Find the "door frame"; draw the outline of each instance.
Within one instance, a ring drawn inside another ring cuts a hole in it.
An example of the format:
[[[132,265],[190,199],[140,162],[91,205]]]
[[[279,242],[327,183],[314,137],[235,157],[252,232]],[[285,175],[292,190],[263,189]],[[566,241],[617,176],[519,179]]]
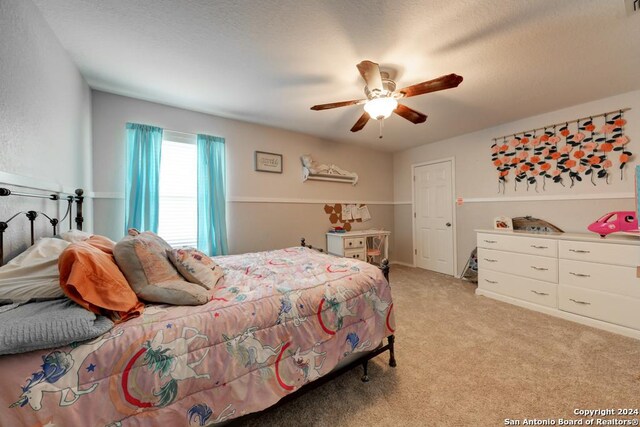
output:
[[[455,157],[448,157],[430,161],[411,164],[412,206],[412,246],[413,252],[412,257],[413,261],[413,265],[417,267],[417,261],[416,222],[415,189],[415,169],[422,166],[426,166],[440,163],[451,162],[451,189],[453,233],[453,277],[459,278],[457,262],[457,224],[456,209],[455,162]]]

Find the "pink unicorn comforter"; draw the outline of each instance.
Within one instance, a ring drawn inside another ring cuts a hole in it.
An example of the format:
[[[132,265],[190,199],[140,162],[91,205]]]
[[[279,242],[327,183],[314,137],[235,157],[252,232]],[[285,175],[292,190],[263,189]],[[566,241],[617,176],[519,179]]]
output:
[[[0,357],[0,425],[5,426],[64,426],[77,425],[110,426],[167,425],[176,426],[201,426],[224,421],[267,408],[305,384],[326,374],[349,354],[373,349],[395,329],[389,285],[378,268],[360,261],[329,256],[306,248],[296,247],[280,250],[215,258],[225,272],[210,303],[195,307],[158,305],[148,306],[142,316],[123,323],[99,338],[77,345]]]

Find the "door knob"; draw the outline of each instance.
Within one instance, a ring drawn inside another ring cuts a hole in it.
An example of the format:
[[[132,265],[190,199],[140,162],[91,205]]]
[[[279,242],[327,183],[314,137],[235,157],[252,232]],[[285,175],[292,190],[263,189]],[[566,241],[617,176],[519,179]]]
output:
[[[452,224],[449,222],[447,222],[446,225],[447,227],[451,227]]]

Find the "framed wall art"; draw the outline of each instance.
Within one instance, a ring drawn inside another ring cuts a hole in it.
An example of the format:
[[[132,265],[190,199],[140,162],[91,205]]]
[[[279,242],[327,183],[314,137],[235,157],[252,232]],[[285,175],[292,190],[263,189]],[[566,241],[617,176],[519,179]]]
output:
[[[283,163],[282,165],[283,156],[280,154],[259,151],[255,151],[255,171],[275,173],[282,173],[283,169]]]

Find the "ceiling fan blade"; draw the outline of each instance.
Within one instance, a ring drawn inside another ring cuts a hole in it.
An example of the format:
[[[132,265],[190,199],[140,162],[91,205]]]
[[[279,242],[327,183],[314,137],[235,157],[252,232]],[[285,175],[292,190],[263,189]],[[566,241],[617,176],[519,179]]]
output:
[[[361,75],[365,81],[370,91],[377,90],[381,91],[384,90],[381,76],[378,64],[368,60],[365,60],[356,65]]]
[[[435,79],[409,86],[397,91],[399,93],[404,97],[410,97],[428,93],[457,87],[463,80],[463,77],[455,74],[449,74]]]
[[[339,102],[323,104],[318,105],[314,105],[311,109],[317,111],[331,109],[341,107],[354,105],[358,105],[362,104],[366,102],[366,100],[362,99],[360,100],[354,100]]]
[[[369,120],[370,118],[369,114],[365,111],[363,114],[354,125],[351,129],[351,132],[356,132],[362,130]]]
[[[394,111],[394,113],[412,122],[412,123],[417,124],[425,122],[427,118],[424,114],[414,110],[399,103],[398,106]]]

